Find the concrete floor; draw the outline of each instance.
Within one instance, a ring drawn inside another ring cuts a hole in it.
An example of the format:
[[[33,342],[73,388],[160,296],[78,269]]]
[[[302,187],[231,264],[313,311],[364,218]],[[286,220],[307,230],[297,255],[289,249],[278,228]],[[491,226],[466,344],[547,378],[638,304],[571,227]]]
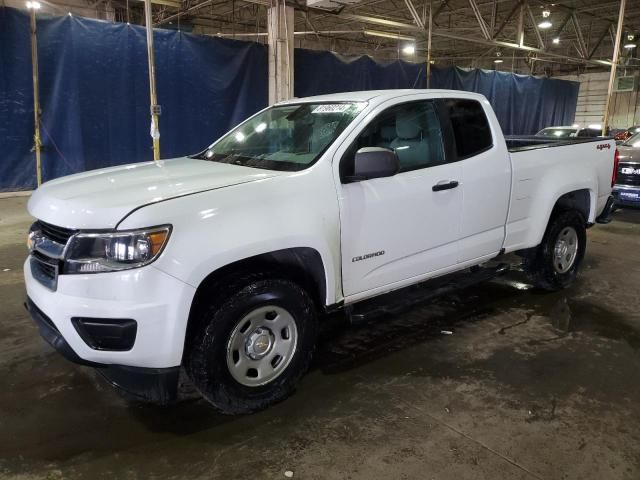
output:
[[[375,324],[351,328],[333,325],[324,332],[315,366],[292,398],[260,414],[233,418],[216,415],[202,401],[191,401],[168,408],[129,404],[88,369],[69,364],[44,343],[22,308],[23,286],[21,267],[25,254],[25,232],[30,222],[24,211],[26,198],[0,199],[0,388],[0,477],[18,479],[86,479],[109,478],[144,479],[285,478],[286,470],[303,479],[640,479],[640,211],[620,211],[612,224],[591,229],[583,275],[569,291],[545,295],[529,290],[517,273],[487,284],[463,290]]]

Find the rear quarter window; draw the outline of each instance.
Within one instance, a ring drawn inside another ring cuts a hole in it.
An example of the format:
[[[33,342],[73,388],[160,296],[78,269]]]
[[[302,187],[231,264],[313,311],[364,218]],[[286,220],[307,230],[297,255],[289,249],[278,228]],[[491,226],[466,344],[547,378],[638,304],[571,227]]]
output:
[[[478,101],[463,99],[446,99],[444,103],[454,135],[458,159],[464,159],[478,154],[492,147],[493,145],[493,140],[488,120],[482,106]]]

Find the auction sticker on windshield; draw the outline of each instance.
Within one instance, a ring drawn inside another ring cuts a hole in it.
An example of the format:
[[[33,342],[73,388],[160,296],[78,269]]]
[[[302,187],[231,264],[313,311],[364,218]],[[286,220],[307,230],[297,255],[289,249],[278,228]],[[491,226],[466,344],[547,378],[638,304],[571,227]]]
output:
[[[340,104],[323,104],[318,106],[312,110],[312,113],[343,113],[350,109],[353,104],[347,103],[342,103]]]

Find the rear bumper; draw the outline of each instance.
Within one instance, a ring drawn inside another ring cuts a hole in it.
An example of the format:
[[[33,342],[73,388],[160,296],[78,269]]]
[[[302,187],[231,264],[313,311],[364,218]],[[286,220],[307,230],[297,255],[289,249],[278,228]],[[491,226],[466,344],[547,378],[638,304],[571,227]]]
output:
[[[640,207],[640,186],[615,185],[612,192],[616,205]]]
[[[180,366],[165,368],[149,368],[102,364],[81,358],[73,349],[65,339],[52,321],[28,296],[24,306],[38,327],[39,332],[43,339],[66,359],[76,364],[93,367],[113,386],[122,390],[130,396],[138,400],[162,404],[167,404],[177,400],[177,391]]]

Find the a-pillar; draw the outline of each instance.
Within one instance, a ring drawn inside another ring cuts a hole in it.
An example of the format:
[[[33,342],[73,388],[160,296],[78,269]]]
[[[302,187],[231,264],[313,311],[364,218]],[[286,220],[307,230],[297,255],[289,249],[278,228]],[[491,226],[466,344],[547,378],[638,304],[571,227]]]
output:
[[[269,77],[269,105],[293,97],[294,48],[294,7],[286,5],[285,0],[276,0],[275,5],[268,8],[268,37],[269,59],[268,67]]]

